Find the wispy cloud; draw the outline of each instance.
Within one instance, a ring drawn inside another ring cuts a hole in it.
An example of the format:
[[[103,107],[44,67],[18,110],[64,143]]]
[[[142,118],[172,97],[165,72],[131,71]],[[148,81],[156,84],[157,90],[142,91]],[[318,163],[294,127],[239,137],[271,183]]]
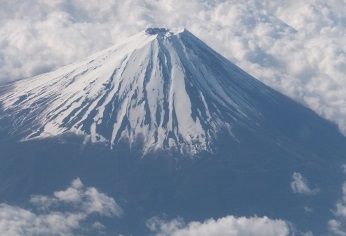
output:
[[[0,235],[74,235],[78,232],[84,230],[91,230],[91,228],[97,231],[102,231],[105,227],[101,222],[97,221],[93,223],[90,227],[82,226],[85,221],[92,215],[107,216],[112,217],[121,215],[123,211],[121,207],[116,203],[114,199],[100,192],[95,187],[85,187],[79,179],[75,179],[66,190],[56,192],[51,196],[36,195],[31,197],[30,201],[33,205],[33,209],[26,209],[6,204],[0,204]]]
[[[309,195],[313,195],[319,192],[319,189],[317,188],[311,189],[308,185],[306,178],[299,173],[295,172],[292,177],[291,187],[294,193],[297,193]]]

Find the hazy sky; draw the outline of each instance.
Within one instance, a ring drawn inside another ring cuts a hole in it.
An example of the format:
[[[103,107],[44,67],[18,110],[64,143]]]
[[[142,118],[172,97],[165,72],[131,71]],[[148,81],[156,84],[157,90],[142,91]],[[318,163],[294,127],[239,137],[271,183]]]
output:
[[[178,27],[185,27],[223,55],[258,79],[311,108],[321,115],[337,123],[346,135],[346,0],[293,0],[289,1],[279,0],[274,1],[212,0],[120,0],[0,0],[0,81],[10,81],[39,74],[81,59],[93,53],[106,48],[148,27],[155,26],[171,28]]]

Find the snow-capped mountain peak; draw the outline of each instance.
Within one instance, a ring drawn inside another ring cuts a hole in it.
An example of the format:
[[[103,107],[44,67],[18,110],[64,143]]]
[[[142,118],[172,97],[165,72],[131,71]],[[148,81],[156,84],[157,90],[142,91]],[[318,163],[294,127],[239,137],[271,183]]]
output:
[[[140,142],[143,146],[143,153],[158,150],[176,150],[182,153],[191,155],[204,151],[213,152],[212,142],[220,131],[232,133],[231,129],[235,124],[250,125],[260,116],[255,110],[248,95],[253,91],[266,90],[265,86],[248,75],[214,51],[185,29],[170,30],[163,28],[150,28],[131,37],[126,41],[87,58],[81,61],[42,75],[18,81],[7,86],[12,88],[0,95],[0,101],[5,111],[1,118],[7,116],[15,117],[13,124],[9,129],[10,134],[23,135],[23,139],[43,138],[60,135],[69,132],[89,137],[92,142],[106,142],[112,148],[117,148],[117,144],[122,140],[128,142],[130,146]]]

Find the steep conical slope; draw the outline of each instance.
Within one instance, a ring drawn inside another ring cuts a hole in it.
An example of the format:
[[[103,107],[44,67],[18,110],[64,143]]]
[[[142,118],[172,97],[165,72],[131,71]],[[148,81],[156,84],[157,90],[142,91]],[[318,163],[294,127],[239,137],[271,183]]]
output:
[[[204,150],[213,152],[213,142],[220,130],[227,130],[231,135],[233,125],[247,126],[251,130],[261,116],[261,111],[253,105],[254,101],[249,95],[259,93],[263,96],[272,96],[267,88],[259,82],[244,73],[237,67],[218,54],[186,30],[182,29],[170,31],[166,29],[149,29],[132,37],[122,44],[118,45],[94,55],[78,63],[66,66],[50,73],[19,81],[13,84],[10,92],[1,94],[0,99],[4,107],[5,115],[16,119],[8,133],[21,135],[25,140],[59,135],[69,132],[89,136],[92,142],[105,142],[115,149],[120,140],[127,140],[129,144],[142,143],[145,153],[152,150],[177,150],[184,154],[195,154]]]

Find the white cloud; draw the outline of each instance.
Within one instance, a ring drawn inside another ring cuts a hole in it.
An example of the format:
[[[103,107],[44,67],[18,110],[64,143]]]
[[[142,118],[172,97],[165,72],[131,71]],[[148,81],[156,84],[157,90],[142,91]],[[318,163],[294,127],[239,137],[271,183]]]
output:
[[[298,193],[302,194],[311,195],[315,194],[320,191],[319,190],[318,188],[312,189],[308,186],[307,181],[304,176],[303,177],[300,173],[294,172],[292,178],[291,187],[294,193]]]
[[[310,231],[304,233],[303,231],[301,234],[303,236],[313,236],[313,233]]]
[[[99,4],[98,0],[83,1],[79,0],[39,0],[15,1],[5,0],[0,2],[0,81],[6,81],[35,75],[75,61],[107,47],[150,26],[175,27],[185,27],[227,57],[260,80],[308,106],[324,117],[337,123],[346,134],[346,42],[346,5],[343,0],[270,1],[213,0],[193,0],[189,1],[177,0],[140,1],[134,0],[119,1],[107,0]]]
[[[330,220],[329,220],[328,224],[330,232],[334,234],[335,235],[341,236],[345,236],[346,234],[346,232],[345,231],[341,229],[342,225],[341,222],[334,219]]]
[[[345,217],[346,219],[346,183],[345,181],[342,187],[342,190],[343,196],[342,200],[336,204],[336,209],[335,214],[336,216]]]
[[[73,203],[77,203],[81,201],[81,193],[79,190],[72,187],[70,187],[64,191],[59,191],[54,193],[54,198],[55,196],[58,201],[61,201]]]
[[[105,229],[105,226],[101,223],[97,221],[98,222],[94,222],[92,226],[92,228],[99,229],[100,230]]]
[[[73,235],[80,230],[85,229],[82,224],[90,215],[113,216],[119,216],[123,213],[121,207],[117,205],[114,199],[109,197],[92,187],[84,187],[79,178],[71,182],[71,186],[64,191],[55,192],[52,197],[39,195],[33,196],[30,200],[34,207],[33,209],[29,210],[18,207],[5,204],[0,204],[0,235]],[[102,230],[106,227],[100,222],[96,220],[90,227],[97,230]],[[64,211],[59,209],[65,209]]]
[[[10,206],[5,204],[0,204],[0,235],[72,235],[74,229],[78,229],[80,221],[85,219],[86,216],[82,214],[70,214],[58,212],[54,212],[47,214],[43,214],[37,215],[31,211],[27,210],[17,207]]]
[[[80,179],[81,178],[77,178],[71,182],[71,187],[74,189],[80,189],[84,186]]]
[[[158,236],[164,236],[168,235],[173,236],[191,236],[195,235],[202,236],[204,235],[209,236],[217,236],[221,235],[230,236],[243,236],[247,235],[270,236],[270,235],[277,236],[282,236],[289,235],[290,231],[288,223],[282,220],[275,220],[264,217],[240,217],[228,216],[216,220],[212,219],[202,222],[191,222],[187,224],[181,219],[178,218],[168,222],[162,220],[158,218],[153,218],[148,221],[147,225],[151,232]]]
[[[87,200],[84,204],[84,208],[85,210],[88,214],[97,213],[101,215],[108,216],[116,215],[117,216],[121,216],[122,212],[122,211],[121,207],[117,205],[114,199],[104,194],[99,192],[96,188],[89,188],[85,191],[85,195]]]
[[[336,203],[335,208],[336,208],[333,212],[336,218],[337,219],[332,219],[328,221],[329,230],[333,235],[344,236],[346,235],[346,181],[345,181],[342,186],[342,198]],[[346,166],[345,164],[341,166],[343,170],[346,175]]]

